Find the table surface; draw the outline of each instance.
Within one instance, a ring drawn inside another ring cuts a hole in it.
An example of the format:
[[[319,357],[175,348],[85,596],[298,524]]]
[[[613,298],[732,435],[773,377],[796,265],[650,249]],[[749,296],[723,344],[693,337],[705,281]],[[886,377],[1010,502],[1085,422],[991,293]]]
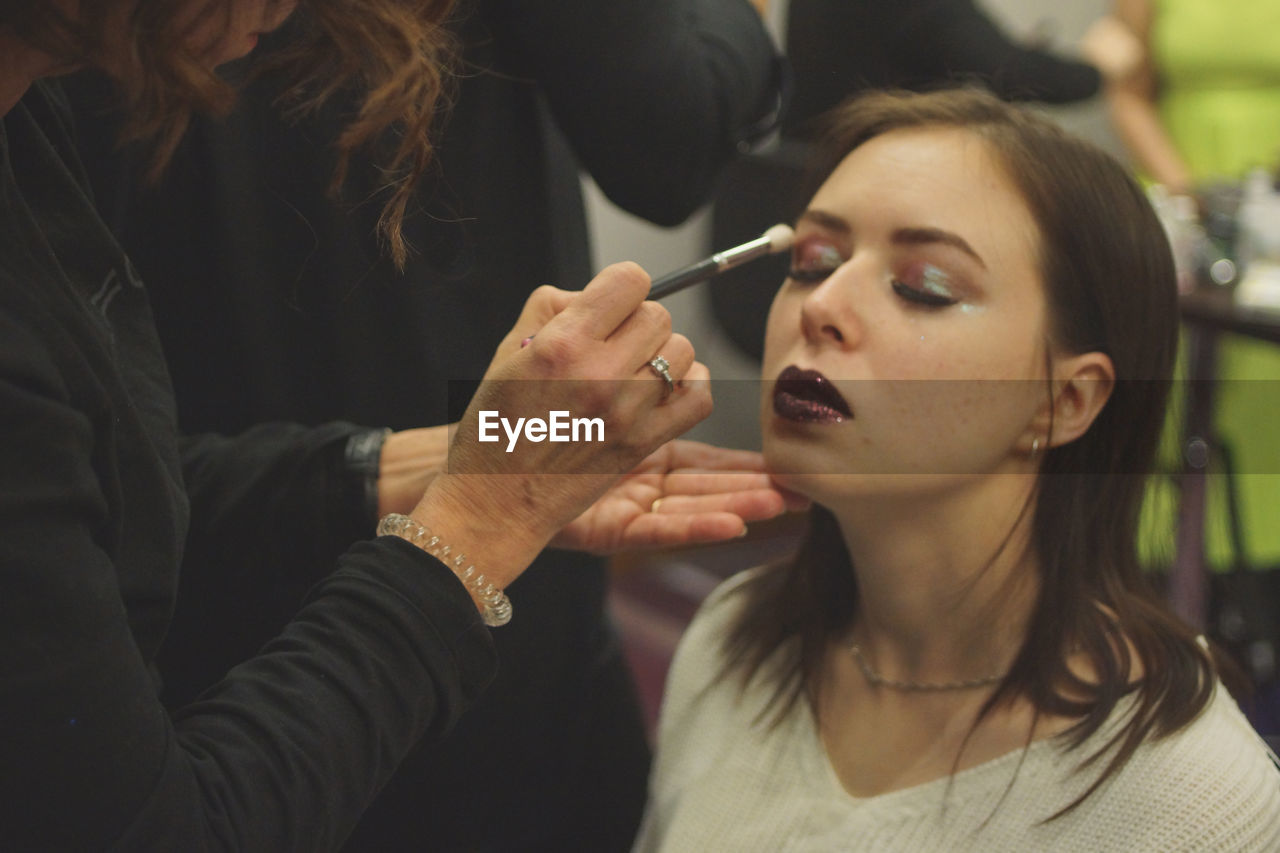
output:
[[[1205,286],[1180,296],[1179,303],[1184,322],[1210,327],[1217,330],[1246,335],[1280,344],[1280,310],[1237,305],[1230,289],[1213,286]]]
[[[1186,329],[1190,360],[1189,379],[1212,380],[1216,374],[1216,346],[1218,333],[1231,333],[1280,344],[1280,311],[1237,305],[1230,289],[1207,284],[1179,297],[1180,316]],[[1176,611],[1196,627],[1205,628],[1208,608],[1207,570],[1204,561],[1204,520],[1208,498],[1203,464],[1192,464],[1192,454],[1188,453],[1181,481],[1176,550],[1170,581],[1169,599]],[[1192,382],[1184,415],[1183,448],[1210,441],[1215,382]]]

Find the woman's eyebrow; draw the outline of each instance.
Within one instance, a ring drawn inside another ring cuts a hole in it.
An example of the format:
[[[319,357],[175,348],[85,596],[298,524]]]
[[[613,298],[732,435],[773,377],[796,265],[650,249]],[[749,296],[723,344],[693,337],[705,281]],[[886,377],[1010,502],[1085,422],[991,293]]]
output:
[[[848,223],[842,218],[832,213],[812,208],[804,211],[797,219],[797,224],[807,221],[826,229],[848,234],[851,230]]]
[[[984,260],[969,243],[956,233],[933,227],[921,226],[898,228],[891,234],[891,242],[900,245],[942,244],[953,247],[967,254],[986,271],[987,267]],[[797,223],[810,222],[825,229],[843,234],[851,233],[851,227],[845,219],[830,212],[811,208],[801,213],[797,219]]]
[[[986,264],[980,255],[959,235],[945,230],[931,227],[908,227],[895,230],[891,236],[891,242],[901,245],[914,245],[939,243],[956,248],[968,255],[986,271]]]

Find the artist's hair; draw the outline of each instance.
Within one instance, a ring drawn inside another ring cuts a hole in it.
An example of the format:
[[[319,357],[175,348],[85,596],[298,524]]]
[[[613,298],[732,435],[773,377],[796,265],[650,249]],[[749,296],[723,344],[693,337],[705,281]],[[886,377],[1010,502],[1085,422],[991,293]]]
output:
[[[394,261],[402,268],[407,251],[401,229],[406,207],[432,156],[429,128],[446,92],[453,44],[445,23],[455,0],[301,0],[290,24],[293,39],[265,59],[264,67],[290,75],[281,106],[298,114],[315,109],[338,91],[357,92],[357,108],[337,140],[332,190],[343,185],[352,156],[363,149],[375,150],[390,188],[378,227]],[[0,30],[6,29],[68,66],[97,65],[117,80],[127,116],[123,141],[145,140],[152,145],[151,177],[158,176],[172,155],[194,112],[227,110],[234,98],[233,88],[204,66],[185,43],[182,28],[191,26],[191,6],[171,0],[111,0],[83,3],[76,19],[68,19],[50,0],[4,0],[0,5]],[[202,0],[201,18],[232,15],[232,0]]]
[[[1168,612],[1149,588],[1136,549],[1139,512],[1162,427],[1176,350],[1177,318],[1175,275],[1167,239],[1141,188],[1112,157],[1045,120],[976,90],[954,90],[927,94],[873,93],[849,102],[833,114],[818,171],[825,178],[847,154],[874,137],[900,129],[960,128],[981,141],[1021,194],[1038,225],[1040,270],[1048,308],[1048,351],[1107,354],[1118,377],[1109,399],[1085,435],[1044,452],[1031,505],[1031,548],[1040,571],[1040,587],[1024,640],[1009,672],[978,716],[975,726],[998,704],[1023,695],[1037,711],[1078,719],[1065,735],[1074,749],[1098,730],[1124,695],[1135,693],[1136,711],[1090,762],[1112,754],[1090,789],[1060,813],[1073,809],[1124,763],[1145,739],[1166,735],[1188,724],[1207,703],[1215,682],[1214,661],[1198,644],[1193,631]],[[779,718],[803,698],[817,708],[822,658],[831,641],[850,627],[858,596],[851,560],[833,515],[819,506],[812,511],[810,529],[794,561],[763,572],[742,588],[743,610],[724,642],[726,669],[745,686],[758,677],[773,682],[774,694],[766,710]],[[1072,649],[1089,657],[1099,683],[1082,681],[1066,664]],[[1141,666],[1142,677],[1134,683],[1130,642]]]

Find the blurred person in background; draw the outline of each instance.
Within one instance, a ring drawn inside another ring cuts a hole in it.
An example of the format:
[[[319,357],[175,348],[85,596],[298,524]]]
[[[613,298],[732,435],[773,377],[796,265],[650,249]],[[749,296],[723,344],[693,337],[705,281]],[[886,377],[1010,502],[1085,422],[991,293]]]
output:
[[[1202,211],[1205,195],[1226,184],[1239,184],[1252,169],[1266,169],[1274,181],[1280,161],[1280,38],[1280,5],[1270,0],[1115,0],[1113,14],[1134,46],[1112,45],[1113,56],[1131,52],[1138,56],[1130,73],[1114,78],[1106,88],[1111,118],[1143,178],[1164,187],[1171,194],[1197,197]],[[1229,457],[1233,483],[1211,476],[1204,543],[1207,561],[1212,568],[1280,569],[1280,437],[1268,426],[1280,419],[1280,351],[1273,344],[1224,333],[1217,342],[1212,472],[1222,473]],[[1146,548],[1152,562],[1166,563],[1172,552],[1172,486],[1152,491]],[[1183,457],[1175,440],[1180,424],[1170,423],[1166,467],[1180,471]],[[1256,623],[1242,628],[1244,636],[1260,640],[1267,627]],[[1280,640],[1280,623],[1270,618],[1271,643]],[[1233,511],[1225,489],[1234,487],[1238,500]],[[1272,601],[1259,612],[1274,614],[1280,602]]]
[[[1192,193],[1213,181],[1239,179],[1254,167],[1275,168],[1280,159],[1280,46],[1272,35],[1280,29],[1280,7],[1266,0],[1232,0],[1222,3],[1205,0],[1115,0],[1113,15],[1137,41],[1138,61],[1130,74],[1116,80],[1107,93],[1115,126],[1143,174],[1174,193]]]

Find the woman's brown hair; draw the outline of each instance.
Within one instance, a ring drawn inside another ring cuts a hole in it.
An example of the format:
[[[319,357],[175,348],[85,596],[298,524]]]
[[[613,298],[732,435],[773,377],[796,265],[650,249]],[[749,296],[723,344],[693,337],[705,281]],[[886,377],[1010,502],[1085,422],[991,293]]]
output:
[[[298,113],[316,109],[337,91],[359,92],[356,110],[335,144],[336,160],[331,190],[341,189],[352,157],[360,150],[376,148],[389,190],[378,228],[396,265],[402,267],[408,252],[401,228],[407,205],[432,156],[429,128],[446,94],[452,40],[445,26],[454,0],[301,0],[290,24],[292,38],[262,61],[262,68],[290,76],[281,106]],[[192,6],[172,0],[148,0],[84,3],[73,20],[48,0],[8,0],[0,6],[0,29],[6,29],[70,67],[89,64],[103,68],[119,85],[127,118],[123,141],[146,141],[153,145],[150,171],[153,178],[164,169],[195,111],[223,112],[233,103],[233,88],[207,68],[183,38],[192,21]],[[206,0],[196,19],[232,14],[232,0]]]
[[[874,137],[899,129],[961,128],[981,139],[1024,197],[1039,229],[1039,266],[1048,304],[1050,351],[1107,354],[1118,376],[1113,392],[1089,430],[1079,439],[1044,452],[1031,505],[1031,547],[1040,573],[1040,586],[1024,639],[1011,669],[979,713],[974,727],[997,705],[1023,695],[1037,711],[1078,720],[1063,736],[1074,749],[1096,732],[1125,695],[1135,694],[1135,710],[1105,746],[1084,760],[1088,764],[1112,754],[1091,787],[1059,815],[1075,807],[1121,766],[1146,739],[1167,735],[1190,723],[1207,703],[1215,682],[1214,663],[1191,629],[1168,612],[1146,582],[1136,551],[1139,512],[1161,432],[1176,350],[1177,318],[1175,275],[1167,237],[1140,187],[1115,159],[1050,122],[976,90],[956,90],[926,94],[872,93],[834,112],[816,172],[824,178],[848,153]],[[743,610],[725,639],[725,673],[740,675],[743,687],[759,676],[775,682],[770,708],[780,716],[804,697],[817,708],[821,663],[831,643],[850,629],[859,595],[851,561],[834,516],[819,506],[812,511],[810,529],[794,561],[765,571],[743,587]],[[1088,656],[1098,683],[1082,680],[1066,663],[1072,649]],[[1142,676],[1135,680],[1129,649],[1135,650]]]

